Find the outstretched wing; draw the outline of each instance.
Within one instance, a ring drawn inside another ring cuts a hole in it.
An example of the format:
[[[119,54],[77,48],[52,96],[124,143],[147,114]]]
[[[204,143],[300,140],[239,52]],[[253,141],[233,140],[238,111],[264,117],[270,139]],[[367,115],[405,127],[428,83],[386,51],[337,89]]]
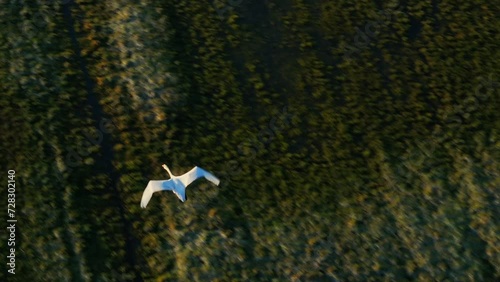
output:
[[[172,190],[171,180],[150,180],[148,184],[143,193],[142,199],[141,200],[141,204],[140,204],[142,208],[146,208],[146,207],[152,196],[154,192],[160,191],[163,190]]]
[[[212,174],[205,170],[199,167],[195,166],[193,169],[181,176],[179,176],[179,179],[184,185],[186,187],[194,181],[199,178],[203,177],[208,180],[214,184],[218,186],[220,182],[220,180]]]

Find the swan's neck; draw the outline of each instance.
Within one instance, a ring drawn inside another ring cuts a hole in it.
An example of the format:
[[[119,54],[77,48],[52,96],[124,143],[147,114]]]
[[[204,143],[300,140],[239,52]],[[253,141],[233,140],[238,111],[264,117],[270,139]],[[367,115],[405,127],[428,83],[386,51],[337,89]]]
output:
[[[165,163],[163,166],[166,171],[167,171],[171,178],[174,178],[175,177],[171,172],[168,167],[167,165],[166,167]]]

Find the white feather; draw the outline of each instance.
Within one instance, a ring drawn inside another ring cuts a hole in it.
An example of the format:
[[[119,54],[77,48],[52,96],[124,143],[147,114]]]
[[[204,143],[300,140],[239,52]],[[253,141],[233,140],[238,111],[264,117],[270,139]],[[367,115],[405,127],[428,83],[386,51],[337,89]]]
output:
[[[220,182],[220,180],[212,174],[205,170],[196,166],[188,172],[182,175],[178,176],[174,176],[170,171],[166,165],[163,165],[163,168],[168,172],[171,177],[171,180],[150,180],[144,192],[141,201],[141,207],[145,208],[150,200],[154,192],[165,190],[171,190],[182,202],[186,201],[186,196],[185,191],[186,187],[199,178],[204,178],[208,180],[214,184],[218,186]]]
[[[167,190],[172,190],[173,185],[169,185],[171,184],[168,182],[172,182],[172,180],[150,180],[148,184],[143,193],[143,195],[141,201],[141,207],[144,208],[146,207],[151,198],[153,193],[158,191]]]

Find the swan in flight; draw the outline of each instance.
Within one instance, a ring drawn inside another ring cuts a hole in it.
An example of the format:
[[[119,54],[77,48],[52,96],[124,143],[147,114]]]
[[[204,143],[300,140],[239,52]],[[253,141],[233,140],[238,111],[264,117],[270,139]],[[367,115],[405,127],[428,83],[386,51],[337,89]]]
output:
[[[145,209],[154,192],[165,190],[170,190],[184,203],[187,199],[185,192],[186,187],[194,181],[199,178],[203,177],[218,186],[220,182],[219,179],[212,174],[201,168],[196,166],[188,172],[182,175],[178,176],[174,176],[170,171],[168,167],[164,164],[161,166],[167,171],[171,178],[172,179],[166,180],[151,180],[148,184],[143,193],[140,206]]]

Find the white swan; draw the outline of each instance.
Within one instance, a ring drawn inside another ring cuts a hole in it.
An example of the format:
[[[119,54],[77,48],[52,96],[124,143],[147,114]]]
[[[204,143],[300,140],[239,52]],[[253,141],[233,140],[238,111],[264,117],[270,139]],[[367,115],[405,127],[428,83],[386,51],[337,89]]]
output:
[[[167,171],[171,178],[172,179],[166,180],[151,180],[148,184],[143,193],[140,206],[145,209],[154,192],[165,190],[170,190],[184,203],[187,199],[185,192],[186,187],[198,178],[203,177],[218,186],[220,182],[220,180],[212,174],[203,169],[196,166],[188,172],[180,176],[174,176],[170,171],[168,167],[164,164],[161,166]]]

